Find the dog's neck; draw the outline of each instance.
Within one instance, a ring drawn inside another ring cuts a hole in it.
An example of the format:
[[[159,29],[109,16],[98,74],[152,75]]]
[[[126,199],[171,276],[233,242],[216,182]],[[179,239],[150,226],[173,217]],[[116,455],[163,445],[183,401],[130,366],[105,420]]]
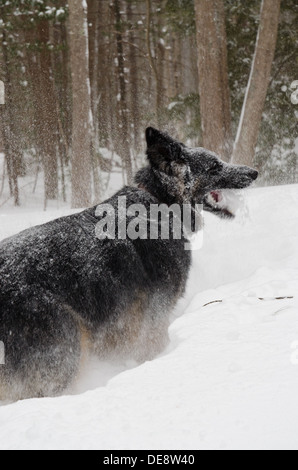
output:
[[[157,200],[159,205],[164,204],[168,205],[169,207],[173,205],[177,205],[183,206],[184,202],[173,196],[169,194],[163,184],[152,170],[152,169],[147,167],[139,171],[136,176],[135,181],[138,189],[144,191]],[[196,210],[195,204],[190,204],[192,205],[191,214],[191,219],[192,231],[195,232],[197,226],[199,231],[202,227],[202,219],[201,215]],[[181,214],[182,216],[183,210]]]
[[[169,186],[166,182],[162,181],[163,175],[154,169],[150,167],[146,167],[139,171],[135,177],[135,181],[139,189],[143,190],[158,200],[159,204],[165,204],[169,206],[176,204],[180,204],[182,205],[184,201],[180,201],[178,195],[171,194]]]
[[[157,196],[157,195],[154,194],[147,188],[141,183],[136,187],[141,190],[147,193],[151,196],[155,198],[156,200],[157,198],[158,203],[162,203],[161,202]]]

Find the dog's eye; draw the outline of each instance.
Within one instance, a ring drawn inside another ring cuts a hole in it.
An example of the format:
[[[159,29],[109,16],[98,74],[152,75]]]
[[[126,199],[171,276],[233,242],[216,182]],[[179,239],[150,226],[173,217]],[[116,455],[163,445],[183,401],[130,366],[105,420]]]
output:
[[[217,162],[214,162],[210,167],[208,171],[211,173],[216,173],[220,171],[221,171],[221,164]]]

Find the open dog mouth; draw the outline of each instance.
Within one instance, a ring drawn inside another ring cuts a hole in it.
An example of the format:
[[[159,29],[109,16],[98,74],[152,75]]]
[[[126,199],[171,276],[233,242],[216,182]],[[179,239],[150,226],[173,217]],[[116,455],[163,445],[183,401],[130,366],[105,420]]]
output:
[[[223,218],[227,219],[231,219],[235,217],[235,215],[232,209],[228,207],[228,203],[227,198],[224,191],[219,190],[215,190],[206,194],[206,195],[203,201],[204,209],[206,211],[211,212]]]

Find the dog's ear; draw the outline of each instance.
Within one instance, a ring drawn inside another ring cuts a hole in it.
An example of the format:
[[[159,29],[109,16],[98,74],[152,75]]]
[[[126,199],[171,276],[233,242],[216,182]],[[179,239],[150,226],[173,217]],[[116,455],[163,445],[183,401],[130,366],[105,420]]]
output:
[[[173,139],[165,133],[162,132],[152,127],[150,127],[146,129],[146,139],[148,148],[149,148],[159,143],[163,143],[165,144],[169,143],[174,140]]]
[[[182,145],[178,142],[165,133],[151,127],[146,130],[147,154],[150,163],[156,166],[164,166],[163,164],[166,162],[170,163],[171,162],[183,163],[183,154]]]

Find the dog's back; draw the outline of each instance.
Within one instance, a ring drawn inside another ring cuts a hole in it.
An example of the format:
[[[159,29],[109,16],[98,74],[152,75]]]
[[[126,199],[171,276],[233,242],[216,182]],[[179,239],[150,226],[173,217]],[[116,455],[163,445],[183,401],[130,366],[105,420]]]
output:
[[[78,371],[83,350],[88,343],[91,350],[102,357],[114,354],[126,355],[141,361],[152,358],[164,348],[167,340],[168,314],[184,291],[191,258],[184,250],[185,240],[118,240],[99,240],[96,236],[96,226],[99,221],[95,207],[79,214],[56,220],[45,225],[28,230],[0,244],[0,339],[4,342],[6,363],[0,367],[0,394],[15,398],[35,396],[54,395],[62,391],[71,382]],[[128,205],[141,204],[150,211],[150,204],[159,202],[147,192],[134,188],[125,188],[106,203],[114,207],[118,222],[118,197],[125,197]]]

